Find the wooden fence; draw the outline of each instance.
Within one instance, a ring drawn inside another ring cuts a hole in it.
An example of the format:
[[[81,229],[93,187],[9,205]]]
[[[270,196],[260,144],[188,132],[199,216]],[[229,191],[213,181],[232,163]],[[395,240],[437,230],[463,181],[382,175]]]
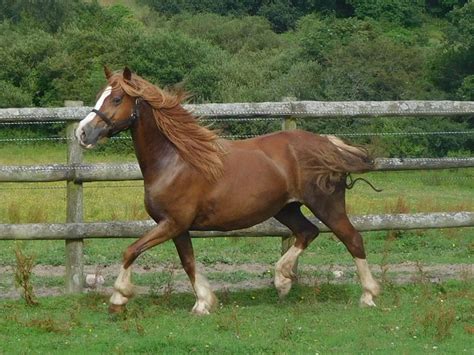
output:
[[[0,109],[0,123],[13,122],[36,122],[67,121],[68,163],[33,166],[0,166],[0,182],[38,182],[67,181],[67,221],[62,224],[0,224],[0,240],[16,239],[37,240],[61,239],[66,241],[66,292],[81,292],[83,281],[83,238],[113,238],[138,237],[154,226],[154,221],[110,222],[83,223],[83,183],[94,181],[140,180],[142,176],[137,164],[83,164],[82,159],[82,151],[74,137],[74,130],[79,120],[86,116],[91,108],[74,106],[59,108],[22,108]],[[474,102],[456,101],[406,101],[350,102],[285,101],[283,102],[219,104],[187,105],[187,109],[192,110],[196,115],[224,119],[234,117],[276,117],[282,119],[282,130],[296,129],[296,118],[302,117],[322,119],[334,117],[404,117],[470,115],[474,114]],[[474,227],[474,212],[465,212],[451,213],[432,213],[385,215],[352,216],[351,220],[359,231],[465,227]],[[424,158],[420,159],[376,159],[376,171],[438,169],[468,167],[474,167],[474,158],[449,158],[435,159]],[[274,236],[283,237],[282,249],[285,250],[291,242],[290,231],[273,219],[251,228],[229,232],[192,232],[192,237],[251,236]],[[329,230],[318,221],[313,220],[324,232]]]

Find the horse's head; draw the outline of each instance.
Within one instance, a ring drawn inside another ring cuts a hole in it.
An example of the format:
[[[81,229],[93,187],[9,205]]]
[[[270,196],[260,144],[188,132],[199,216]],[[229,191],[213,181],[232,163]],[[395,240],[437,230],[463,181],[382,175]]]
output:
[[[139,100],[130,96],[118,85],[113,85],[111,79],[113,75],[106,66],[104,69],[105,75],[108,81],[108,85],[102,92],[92,111],[81,121],[76,131],[76,136],[83,147],[88,148],[93,148],[102,137],[110,137],[128,128],[138,117],[138,110]],[[123,79],[130,82],[132,74],[129,69],[125,68],[123,72]]]

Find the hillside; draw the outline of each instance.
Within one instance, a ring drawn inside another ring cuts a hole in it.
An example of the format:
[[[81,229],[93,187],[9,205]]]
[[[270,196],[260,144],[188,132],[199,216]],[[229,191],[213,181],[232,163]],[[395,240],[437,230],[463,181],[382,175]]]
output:
[[[65,99],[81,100],[90,105],[104,82],[102,66],[106,64],[117,70],[128,64],[135,72],[160,85],[167,86],[181,83],[193,94],[192,101],[199,102],[275,101],[285,97],[295,97],[302,100],[352,100],[447,99],[474,100],[474,3],[460,0],[393,1],[383,0],[307,1],[232,1],[161,0],[83,1],[75,0],[34,2],[22,0],[1,2],[0,47],[2,62],[0,69],[0,107],[43,106],[60,106]],[[452,150],[471,151],[473,141],[461,136],[461,143],[435,144],[443,155]],[[433,128],[444,130],[472,128],[472,119],[439,121]],[[411,124],[401,119],[394,124],[400,129]],[[419,129],[425,130],[427,123],[419,122]],[[306,127],[330,130],[334,127]],[[236,132],[238,128],[230,126],[226,130]],[[382,121],[382,125],[393,125]]]

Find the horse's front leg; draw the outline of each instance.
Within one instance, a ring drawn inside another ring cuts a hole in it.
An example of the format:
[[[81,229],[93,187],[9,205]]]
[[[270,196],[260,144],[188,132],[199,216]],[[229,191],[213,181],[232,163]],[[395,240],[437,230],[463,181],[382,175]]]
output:
[[[124,253],[123,258],[123,264],[119,274],[114,285],[114,291],[110,299],[109,311],[113,313],[120,312],[124,310],[126,304],[129,300],[134,295],[133,286],[131,282],[131,265],[140,254],[156,245],[160,244],[179,235],[181,231],[175,223],[168,219],[164,219],[153,229],[129,246]]]
[[[189,233],[187,232],[173,239],[174,242],[183,267],[189,278],[196,295],[196,302],[192,310],[193,313],[201,315],[209,314],[215,307],[217,303],[217,299],[212,290],[205,276],[200,273],[196,270],[195,260],[192,243]]]

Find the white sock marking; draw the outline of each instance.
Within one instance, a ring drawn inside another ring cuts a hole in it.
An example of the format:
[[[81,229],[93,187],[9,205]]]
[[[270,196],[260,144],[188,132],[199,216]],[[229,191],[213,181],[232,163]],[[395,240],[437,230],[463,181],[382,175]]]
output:
[[[291,246],[288,250],[280,259],[277,263],[275,269],[275,278],[274,283],[280,297],[286,296],[290,290],[292,285],[292,280],[294,276],[293,268],[298,258],[303,251],[303,249],[293,246]]]
[[[192,310],[193,313],[200,314],[209,314],[216,302],[216,298],[210,287],[209,283],[206,277],[196,272],[195,277],[195,281],[193,286],[196,294],[197,299],[195,304]]]
[[[119,274],[114,285],[114,289],[120,292],[123,296],[127,297],[131,297],[133,294],[133,285],[131,282],[131,266],[125,270],[122,266]]]
[[[363,289],[363,293],[361,297],[360,302],[361,306],[375,306],[375,303],[373,301],[373,297],[378,295],[380,291],[380,288],[378,284],[373,278],[369,267],[366,259],[354,258],[358,273],[361,283]]]

